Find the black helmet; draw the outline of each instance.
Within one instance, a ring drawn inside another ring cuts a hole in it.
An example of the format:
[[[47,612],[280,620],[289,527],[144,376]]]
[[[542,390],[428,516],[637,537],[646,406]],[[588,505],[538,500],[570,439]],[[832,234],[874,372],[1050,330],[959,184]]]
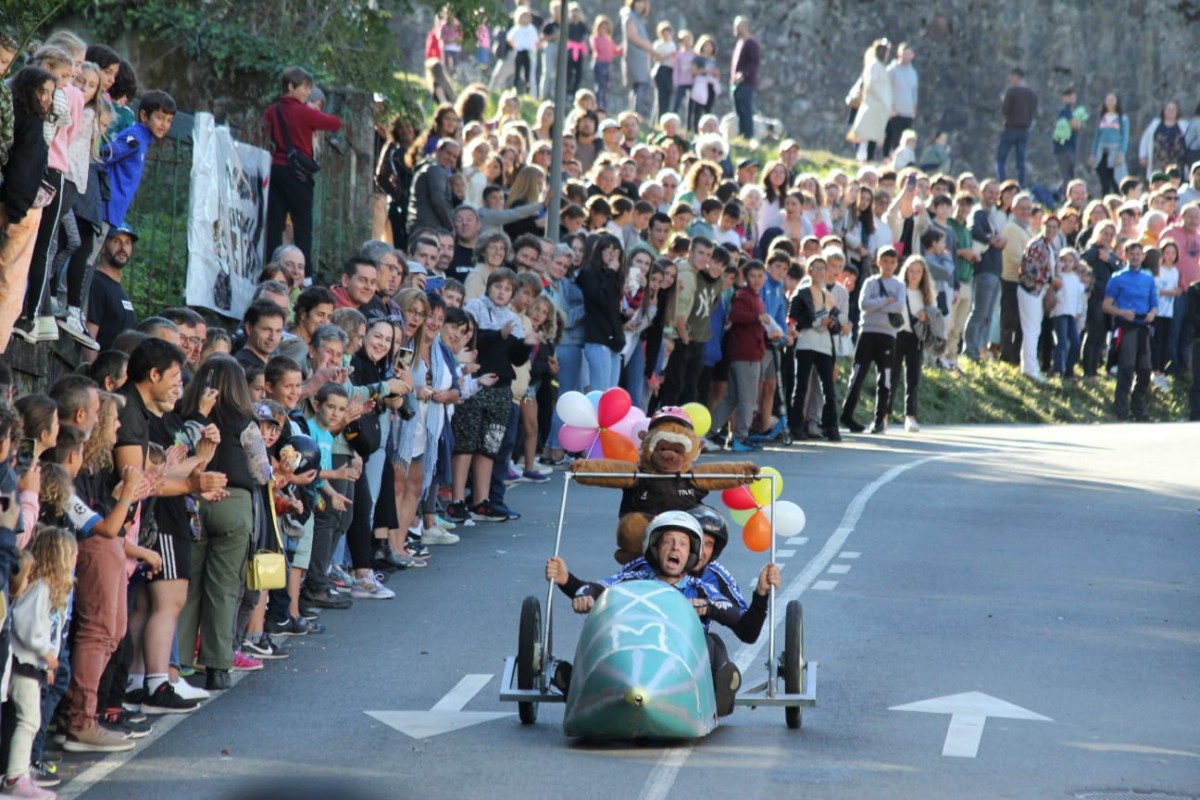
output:
[[[659,514],[650,521],[644,533],[644,556],[648,564],[657,572],[661,572],[662,566],[658,558],[657,547],[663,533],[670,530],[682,531],[688,535],[690,542],[690,549],[684,572],[689,573],[694,569],[698,561],[703,544],[701,525],[691,513],[680,511],[668,511]]]
[[[277,456],[281,461],[285,459],[289,447],[300,457],[293,470],[297,474],[320,468],[320,451],[319,447],[313,438],[307,435],[299,434],[293,434],[286,441],[282,440],[276,445]]]
[[[728,526],[723,516],[717,511],[707,506],[701,505],[692,509],[688,512],[699,522],[704,535],[712,536],[715,540],[711,557],[712,561],[717,559],[728,543],[729,539]]]

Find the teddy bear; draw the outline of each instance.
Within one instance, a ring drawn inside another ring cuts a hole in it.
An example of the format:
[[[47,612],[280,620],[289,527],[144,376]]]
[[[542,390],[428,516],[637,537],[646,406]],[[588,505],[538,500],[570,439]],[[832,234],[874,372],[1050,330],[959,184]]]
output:
[[[646,431],[641,434],[638,463],[609,459],[576,459],[570,467],[580,484],[622,489],[616,538],[618,547],[614,554],[617,563],[625,564],[642,555],[644,531],[649,521],[659,513],[672,510],[689,511],[700,505],[709,492],[749,484],[759,476],[759,467],[751,462],[715,462],[696,465],[696,460],[703,451],[702,443],[685,413],[677,409],[663,409],[652,418]],[[637,477],[640,473],[673,476],[662,478]],[[738,477],[708,477],[704,475],[734,475]]]

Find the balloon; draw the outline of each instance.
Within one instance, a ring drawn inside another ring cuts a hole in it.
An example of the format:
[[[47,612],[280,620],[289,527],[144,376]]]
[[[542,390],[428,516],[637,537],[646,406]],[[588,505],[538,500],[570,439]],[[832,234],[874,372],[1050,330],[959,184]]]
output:
[[[571,452],[586,452],[591,446],[597,436],[597,432],[594,428],[590,429],[582,428],[564,424],[559,431],[559,441],[564,450]]]
[[[763,506],[767,505],[773,497],[777,499],[783,491],[783,483],[781,474],[774,467],[765,467],[760,470],[761,477],[752,483],[749,488],[751,493],[758,505]],[[769,476],[775,476],[774,488]]]
[[[804,529],[806,525],[806,517],[802,507],[790,501],[776,501],[774,510],[775,530],[780,536],[787,537],[799,535]]]
[[[640,447],[643,435],[648,431],[650,420],[644,417],[635,422],[630,429],[629,439]]]
[[[625,418],[631,408],[632,402],[629,394],[625,389],[618,387],[613,387],[603,393],[598,402],[597,409],[599,425],[604,428],[610,428]]]
[[[640,439],[636,434],[634,428],[643,422],[648,423],[643,412],[638,408],[632,406],[620,421],[612,425],[602,426],[618,433],[626,438],[636,446]]]
[[[638,461],[638,449],[625,437],[611,430],[603,429],[599,431],[599,439],[604,457],[634,463]]]
[[[603,457],[603,451],[599,436],[596,436],[589,447],[586,457],[590,459],[599,458]]]
[[[594,408],[586,396],[576,391],[571,391],[560,395],[556,405],[556,409],[560,418],[566,425],[593,430],[598,427],[598,419]]]
[[[738,510],[730,510],[730,518],[739,526],[744,526],[750,518],[759,512],[758,508],[750,508],[752,509]]]
[[[599,405],[599,401],[603,393],[601,390],[592,390],[586,394],[586,397],[593,409],[597,409]]]
[[[758,505],[747,487],[743,486],[724,490],[722,493],[722,500],[731,510],[743,510],[754,509]]]
[[[684,405],[682,409],[688,416],[691,419],[693,428],[697,436],[705,436],[709,431],[711,427],[711,415],[708,409],[702,404],[697,402],[693,402]]]
[[[770,548],[771,542],[771,526],[765,514],[757,511],[746,523],[743,529],[743,541],[747,548],[754,552],[762,552]]]

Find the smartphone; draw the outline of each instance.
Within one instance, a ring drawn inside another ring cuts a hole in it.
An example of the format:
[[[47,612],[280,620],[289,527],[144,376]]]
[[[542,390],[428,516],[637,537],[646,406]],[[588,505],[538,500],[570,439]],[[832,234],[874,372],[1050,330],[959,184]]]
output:
[[[206,377],[205,386],[205,391],[209,390],[213,388],[215,375],[215,370],[210,370]]]
[[[426,279],[425,288],[425,292],[439,292],[443,291],[445,284],[445,276],[431,276]]]
[[[915,172],[909,175],[907,182],[907,186],[910,190],[915,188],[917,183],[917,176]]]
[[[413,359],[414,351],[411,347],[401,347],[398,352],[399,361],[405,365],[405,367],[411,367]]]
[[[16,470],[19,475],[24,475],[34,463],[36,440],[32,438],[22,438],[18,446],[16,460]]]

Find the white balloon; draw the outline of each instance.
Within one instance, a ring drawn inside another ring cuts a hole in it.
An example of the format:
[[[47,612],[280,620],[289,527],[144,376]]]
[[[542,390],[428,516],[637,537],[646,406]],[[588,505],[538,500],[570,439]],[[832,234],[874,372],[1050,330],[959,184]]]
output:
[[[788,501],[776,501],[774,509],[775,532],[778,536],[787,537],[799,535],[804,529],[806,525],[806,517],[802,508],[795,503]]]
[[[556,405],[556,409],[559,416],[565,424],[586,429],[594,429],[598,427],[597,411],[587,396],[577,391],[570,391],[560,396]]]

